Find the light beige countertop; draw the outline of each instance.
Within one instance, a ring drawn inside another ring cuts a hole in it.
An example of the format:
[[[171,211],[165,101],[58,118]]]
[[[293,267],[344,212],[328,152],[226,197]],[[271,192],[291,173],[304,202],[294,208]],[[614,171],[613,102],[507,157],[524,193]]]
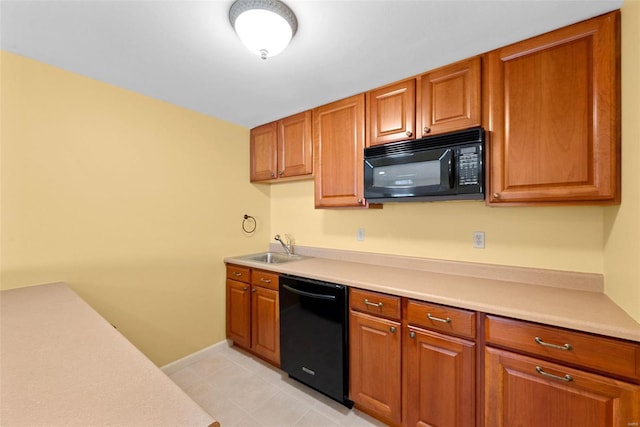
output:
[[[602,275],[446,261],[301,247],[296,250],[299,255],[312,255],[302,259],[280,264],[268,264],[231,257],[225,258],[225,262],[300,276],[437,303],[561,327],[640,342],[640,325],[602,292],[603,280]],[[271,250],[279,250],[273,244]]]
[[[33,426],[37,425],[64,426],[120,425],[127,426],[218,426],[216,422],[111,325],[62,282],[0,291],[0,425],[5,426]]]

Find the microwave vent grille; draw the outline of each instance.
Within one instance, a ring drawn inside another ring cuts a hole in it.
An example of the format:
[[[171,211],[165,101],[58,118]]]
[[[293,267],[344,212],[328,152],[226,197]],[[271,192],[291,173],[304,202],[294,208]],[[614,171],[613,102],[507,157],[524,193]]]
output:
[[[422,139],[389,143],[373,147],[367,148],[364,151],[365,158],[368,158],[421,151],[430,148],[436,148],[442,146],[448,146],[482,142],[484,141],[484,131],[481,127],[477,127],[461,131],[427,137]]]

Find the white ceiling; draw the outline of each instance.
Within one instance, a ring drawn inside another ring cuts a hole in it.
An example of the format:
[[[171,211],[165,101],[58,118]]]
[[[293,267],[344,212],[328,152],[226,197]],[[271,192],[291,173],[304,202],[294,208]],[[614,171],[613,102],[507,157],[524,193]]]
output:
[[[0,4],[0,45],[2,49],[247,127],[251,127],[379,86],[516,41],[619,8],[623,0],[530,0],[526,1],[448,0],[407,1],[403,0],[285,0],[298,18],[299,28],[290,45],[282,54],[264,61],[245,50],[228,21],[228,12],[233,0],[189,1],[131,0],[109,1],[89,0],[60,1],[2,0]]]

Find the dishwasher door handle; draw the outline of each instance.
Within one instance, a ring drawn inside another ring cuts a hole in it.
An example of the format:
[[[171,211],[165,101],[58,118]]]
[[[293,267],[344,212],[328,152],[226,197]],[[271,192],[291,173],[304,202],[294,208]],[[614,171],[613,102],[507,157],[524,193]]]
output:
[[[299,290],[291,287],[285,284],[282,284],[282,288],[283,287],[289,291],[300,295],[312,298],[318,299],[331,300],[335,300],[336,296],[334,295],[318,294]]]

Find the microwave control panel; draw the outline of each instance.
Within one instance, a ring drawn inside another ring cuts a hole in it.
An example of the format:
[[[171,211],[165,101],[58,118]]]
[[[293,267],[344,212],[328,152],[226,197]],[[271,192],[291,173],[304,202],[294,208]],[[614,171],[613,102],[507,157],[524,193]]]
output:
[[[478,146],[470,146],[468,147],[463,147],[458,149],[458,159],[457,163],[458,169],[458,186],[474,185],[478,185],[481,174],[481,148]]]

